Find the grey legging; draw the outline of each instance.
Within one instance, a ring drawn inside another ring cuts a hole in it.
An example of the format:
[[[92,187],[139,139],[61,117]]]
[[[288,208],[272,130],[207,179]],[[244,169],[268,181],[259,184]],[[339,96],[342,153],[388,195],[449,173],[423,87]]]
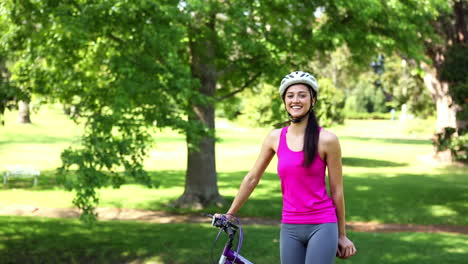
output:
[[[280,235],[280,246],[281,264],[333,264],[335,259],[338,245],[338,232],[337,223],[325,223],[323,224],[282,224]]]

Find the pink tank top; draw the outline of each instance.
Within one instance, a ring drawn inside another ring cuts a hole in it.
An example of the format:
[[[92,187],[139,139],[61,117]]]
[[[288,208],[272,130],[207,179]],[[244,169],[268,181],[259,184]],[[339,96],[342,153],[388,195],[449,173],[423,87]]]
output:
[[[278,160],[278,173],[281,183],[283,198],[282,223],[295,224],[311,224],[332,223],[337,222],[336,209],[331,198],[327,195],[325,177],[326,164],[318,154],[316,156],[311,165],[305,169],[302,165],[304,160],[303,151],[294,151],[290,150],[287,144],[286,136],[289,126],[282,128],[277,152]]]

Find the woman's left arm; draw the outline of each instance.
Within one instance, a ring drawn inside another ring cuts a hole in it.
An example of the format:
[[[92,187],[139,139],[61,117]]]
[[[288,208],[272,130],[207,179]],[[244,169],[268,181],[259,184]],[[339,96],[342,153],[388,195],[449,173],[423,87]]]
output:
[[[325,147],[325,157],[328,169],[329,182],[331,195],[335,206],[338,220],[339,243],[338,252],[338,256],[341,258],[348,258],[352,256],[356,253],[356,249],[352,241],[347,238],[346,232],[345,209],[345,201],[344,197],[343,184],[341,148],[337,136],[327,131],[323,138]]]

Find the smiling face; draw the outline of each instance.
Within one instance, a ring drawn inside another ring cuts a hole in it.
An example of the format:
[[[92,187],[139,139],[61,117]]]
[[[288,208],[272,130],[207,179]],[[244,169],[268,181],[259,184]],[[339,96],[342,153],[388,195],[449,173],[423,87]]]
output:
[[[299,118],[303,116],[308,112],[311,107],[314,102],[315,104],[315,98],[312,98],[311,94],[310,89],[307,85],[303,84],[294,84],[287,88],[284,98],[284,101],[287,112],[294,118]]]

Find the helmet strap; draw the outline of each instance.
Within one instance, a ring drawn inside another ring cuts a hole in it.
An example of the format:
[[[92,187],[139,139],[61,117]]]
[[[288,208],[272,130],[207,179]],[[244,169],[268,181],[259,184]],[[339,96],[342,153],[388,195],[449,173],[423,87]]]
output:
[[[288,111],[288,115],[289,117],[291,122],[294,123],[299,123],[305,119],[309,115],[312,108],[310,108],[307,112],[307,113],[302,116],[297,118],[293,118],[289,112]]]

